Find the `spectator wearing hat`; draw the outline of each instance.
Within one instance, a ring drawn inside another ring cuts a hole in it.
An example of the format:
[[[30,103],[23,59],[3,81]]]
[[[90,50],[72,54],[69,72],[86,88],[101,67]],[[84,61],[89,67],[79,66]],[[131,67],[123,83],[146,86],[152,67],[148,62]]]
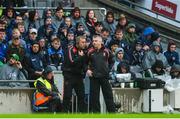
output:
[[[168,44],[167,52],[166,50],[164,53],[164,54],[170,66],[173,66],[175,64],[180,64],[179,54],[176,50],[176,45],[174,41],[170,41]]]
[[[76,39],[76,44],[74,45],[69,46],[67,50],[65,51],[64,56],[64,60],[62,68],[64,79],[64,91],[63,108],[65,112],[68,112],[70,108],[70,102],[72,95],[72,89],[74,89],[76,93],[78,101],[78,106],[79,112],[85,112],[87,111],[84,102],[85,91],[84,87],[83,78],[85,77],[85,73],[86,59],[85,53],[84,51],[86,47],[86,40],[84,36],[78,36]]]
[[[54,38],[51,43],[51,47],[49,48],[48,49],[49,64],[50,65],[54,64],[57,70],[59,70],[58,67],[61,66],[62,63],[64,59],[64,54],[61,46],[60,39],[58,38]]]
[[[129,23],[126,27],[126,29],[123,39],[127,41],[129,45],[130,43],[131,45],[132,47],[132,44],[134,44],[138,37],[135,30],[136,29],[136,25],[133,23]]]
[[[127,24],[128,26],[128,21],[125,15],[123,14],[121,14],[118,20],[118,24],[117,24],[116,28],[119,28],[123,30],[124,33],[126,29]]]
[[[180,79],[180,65],[179,64],[175,64],[171,67],[170,74],[172,79]]]
[[[30,51],[26,56],[26,69],[28,72],[29,76],[29,80],[35,80],[41,76],[44,69],[47,65],[47,62],[45,56],[43,56],[40,52],[40,48],[39,43],[35,41],[35,42],[32,43],[30,49],[31,47]],[[30,86],[33,87],[33,83],[30,83]]]
[[[165,69],[169,67],[169,65],[165,56],[160,51],[160,46],[159,42],[155,41],[154,41],[152,45],[153,47],[153,49],[146,53],[143,59],[142,65],[144,70],[149,72],[153,65],[156,61],[157,60],[161,60],[163,62],[163,66]],[[151,77],[153,77],[151,73],[152,73],[151,71],[150,76]]]
[[[29,29],[28,39],[27,37],[26,41],[27,46],[26,51],[29,52],[30,52],[31,47],[30,49],[32,43],[36,41],[37,41],[37,29],[33,28]]]
[[[137,40],[136,39],[135,44],[132,55],[131,65],[136,66],[137,65],[141,67],[142,65],[142,61],[144,57],[145,53],[143,49],[143,45],[142,45],[141,41]]]
[[[163,50],[161,42],[161,38],[159,32],[156,32],[156,31],[152,33],[151,36],[151,41],[154,41],[152,42],[156,41],[160,43],[161,51],[162,54],[163,52]]]
[[[5,55],[6,57],[6,53],[8,45],[6,42],[5,38],[4,40],[5,36],[5,29],[2,29],[1,27],[0,32],[0,60],[3,64],[4,63],[6,62],[6,58]]]
[[[106,17],[104,21],[102,23],[103,27],[107,29],[108,29],[112,36],[115,32],[116,26],[117,26],[117,22],[114,17],[114,15],[112,11],[108,11],[106,15]]]
[[[57,33],[58,31],[58,29],[60,26],[64,21],[64,9],[63,8],[58,6],[56,9],[54,17],[52,19],[54,23],[56,31]]]
[[[142,43],[143,45],[143,49],[146,51],[150,50],[150,46],[152,45],[153,41],[151,38],[152,33],[156,32],[155,31],[153,27],[148,27],[144,28],[142,35],[139,37],[139,39]]]
[[[47,66],[44,70],[41,77],[37,78],[35,82],[34,81],[34,86],[36,89],[35,98],[34,102],[35,100],[35,105],[38,106],[48,106],[48,111],[51,112],[58,112],[62,111],[62,97],[55,84],[54,79],[54,74],[52,68],[49,66]]]
[[[0,76],[1,76],[0,80],[27,80],[28,76],[27,73],[23,67],[20,61],[20,57],[16,54],[12,54],[8,57],[10,57],[7,62],[7,63],[3,65],[0,69]],[[16,87],[27,87],[30,86],[26,83],[23,84],[23,83],[16,82],[18,83],[13,82],[11,83],[2,83],[0,84],[1,86]]]
[[[123,48],[117,48],[115,51],[115,56],[114,54],[115,58],[115,62],[113,66],[113,70],[116,71],[117,71],[117,65],[122,62],[127,62],[125,63],[129,64],[127,53],[126,55]]]

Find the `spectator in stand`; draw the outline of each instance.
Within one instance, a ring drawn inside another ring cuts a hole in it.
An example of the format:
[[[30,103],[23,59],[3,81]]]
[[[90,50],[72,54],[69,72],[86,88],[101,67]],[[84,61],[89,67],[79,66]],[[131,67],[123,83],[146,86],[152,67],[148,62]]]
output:
[[[26,19],[25,20],[24,24],[25,22],[25,28],[28,33],[29,31],[29,29],[33,28],[38,29],[39,29],[39,28],[41,25],[41,23],[38,12],[35,10],[33,11],[29,11],[28,16],[30,16]]]
[[[163,52],[163,48],[162,47],[160,34],[157,32],[153,32],[151,35],[151,41],[154,41],[152,42],[156,41],[160,43],[161,51],[162,54]]]
[[[37,79],[36,80],[34,83],[35,89],[36,87],[35,100],[35,105],[38,106],[48,106],[48,111],[51,112],[58,112],[62,111],[62,97],[56,86],[54,79],[53,69],[52,71],[51,67],[47,66],[43,72],[41,77]]]
[[[121,14],[119,18],[118,23],[116,27],[122,29],[123,31],[124,33],[127,25],[128,25],[128,21],[125,15],[123,14]]]
[[[72,89],[74,89],[76,93],[78,101],[78,106],[79,112],[85,112],[87,111],[85,107],[84,100],[85,92],[84,86],[83,79],[85,76],[85,68],[84,70],[86,63],[86,59],[85,54],[83,50],[85,49],[86,45],[86,40],[84,36],[78,36],[76,39],[76,44],[74,45],[69,46],[67,51],[65,51],[65,57],[62,70],[63,70],[64,82],[64,93],[63,106],[64,112],[68,112],[70,108],[70,102],[72,95]]]
[[[74,45],[76,41],[75,40],[75,33],[71,30],[69,30],[67,34],[67,46],[69,46]]]
[[[47,19],[45,18],[52,17],[53,16],[52,11],[52,10],[48,8],[49,9],[46,9],[43,11],[42,20]]]
[[[113,66],[113,71],[117,71],[117,67],[119,63],[126,62],[127,64],[131,63],[128,61],[127,53],[126,55],[123,49],[124,48],[117,48],[115,51],[115,56],[114,54],[115,58],[115,62]]]
[[[60,67],[64,59],[64,54],[61,46],[60,39],[58,38],[54,38],[52,41],[51,46],[52,47],[48,48],[49,61],[49,65],[53,65],[51,64],[55,65],[56,69],[59,70],[61,69],[58,69],[59,65]]]
[[[51,41],[51,36],[55,34],[56,33],[55,26],[53,24],[52,17],[48,17],[44,19],[44,25],[41,26],[38,30],[38,37],[46,37],[48,39],[48,43],[52,42]]]
[[[61,24],[60,28],[59,28],[57,36],[58,36],[58,37],[61,41],[61,42],[63,49],[65,48],[67,47],[65,47],[67,43],[67,39],[68,27],[67,25],[63,23],[64,24]]]
[[[138,38],[138,37],[135,30],[136,29],[136,25],[132,23],[129,23],[126,27],[126,32],[125,30],[124,38],[122,38],[128,42],[128,44],[130,44],[133,48],[133,45]]]
[[[180,65],[178,64],[176,64],[172,66],[170,72],[171,78],[174,79],[180,79]]]
[[[128,43],[123,39],[123,33],[122,29],[118,28],[117,28],[115,32],[115,34],[116,35],[112,36],[112,39],[109,44],[111,44],[111,42],[115,42],[114,41],[118,43],[119,44],[118,47],[120,47],[124,49],[126,53],[128,53],[130,48]],[[109,47],[109,46],[108,45],[108,47]]]
[[[114,17],[114,15],[112,11],[108,11],[106,15],[106,19],[102,22],[104,28],[108,29],[112,36],[114,34],[116,29],[117,23],[117,22]]]
[[[2,19],[0,19],[0,29],[6,29],[6,20]]]
[[[38,38],[38,42],[40,46],[40,54],[46,58],[44,59],[48,62],[49,61],[48,52],[47,39],[43,37],[39,37],[41,38]]]
[[[2,19],[3,19],[7,21],[7,26],[9,26],[13,19],[14,21],[16,14],[16,13],[12,6],[10,6],[6,7],[6,11],[5,9],[2,17]]]
[[[154,76],[155,75],[164,75],[165,73],[165,72],[164,68],[163,63],[161,60],[156,60],[156,61],[152,66],[151,70]]]
[[[70,17],[66,17],[65,20],[64,24],[65,23],[67,26],[69,31],[70,29],[73,30],[74,33],[76,31],[75,28],[72,23],[72,19]]]
[[[93,10],[88,10],[86,14],[86,26],[87,26],[91,36],[94,34],[95,34],[95,30],[94,26],[97,21],[98,21]]]
[[[147,73],[148,78],[149,76],[152,77],[153,77],[152,72],[150,70],[157,60],[161,60],[163,62],[163,66],[165,69],[169,67],[166,57],[160,52],[160,46],[159,42],[155,41],[154,41],[152,45],[153,49],[148,52],[146,53],[148,54],[145,54],[142,64],[143,68],[145,71],[145,76]]]
[[[115,52],[118,47],[119,49],[119,43],[118,42],[113,40],[114,41],[111,41],[109,45],[109,49],[110,49],[113,55],[115,55]]]
[[[108,29],[104,28],[103,28],[101,32],[101,36],[103,40],[103,42],[106,48],[108,48],[108,46],[110,42],[112,39],[112,38]]]
[[[12,36],[13,38],[17,38],[20,39],[20,43],[26,50],[27,45],[26,47],[26,41],[25,43],[24,39],[21,38],[21,34],[19,30],[16,28],[14,28],[12,32]],[[12,40],[11,41],[10,39],[9,44],[12,44]]]
[[[143,46],[141,42],[137,40],[136,40],[132,55],[131,65],[136,66],[137,65],[141,67],[142,65],[142,61],[144,57],[145,53],[143,49]]]
[[[117,65],[117,69],[116,73],[119,74],[123,74],[130,73],[131,75],[131,80],[135,80],[136,77],[134,73],[130,71],[130,65],[129,64],[125,62],[122,62]]]
[[[172,66],[175,64],[180,64],[179,54],[176,50],[176,45],[174,41],[170,41],[168,44],[168,47],[166,52],[164,52],[164,54],[167,60],[169,65]]]
[[[6,56],[5,58],[6,54],[8,45],[5,39],[5,29],[0,29],[0,62],[5,63],[6,63]]]
[[[21,43],[21,41],[19,37],[17,37],[15,36],[17,35],[13,35],[16,37],[13,37],[12,38],[12,42],[8,47],[6,55],[6,59],[9,60],[10,59],[10,55],[13,54],[17,54],[19,57],[20,61],[23,65],[24,67],[24,62],[25,64],[24,59],[26,52],[26,50],[25,49]]]
[[[88,29],[86,25],[85,20],[83,16],[81,16],[81,12],[79,8],[80,7],[76,7],[72,10],[71,14],[72,24],[74,28],[76,27],[78,23],[81,23],[82,24],[86,31],[88,31]]]
[[[11,21],[6,30],[7,30],[7,33],[8,41],[12,39],[12,32],[14,28],[17,28],[17,24],[21,22],[23,22],[22,17],[23,16],[17,15],[16,14],[15,19],[11,20]]]
[[[58,29],[63,22],[64,22],[64,9],[61,7],[57,7],[55,12],[55,16],[52,18],[54,19],[52,19],[56,29],[56,32],[58,32]]]
[[[103,27],[101,22],[97,22],[94,24],[95,34],[92,35],[101,35],[101,34]]]
[[[44,69],[47,65],[47,62],[42,54],[40,54],[40,47],[38,42],[33,42],[31,45],[31,49],[30,53],[26,55],[26,69],[28,72],[29,76],[29,80],[35,80],[41,76]],[[30,86],[33,87],[34,87],[32,82],[31,84],[30,82]]]
[[[87,71],[87,75],[89,76],[90,80],[90,110],[95,113],[100,113],[100,104],[99,100],[100,94],[100,86],[102,89],[102,91],[106,105],[107,109],[107,111],[111,113],[115,112],[115,105],[113,101],[113,98],[112,89],[108,80],[109,76],[109,72],[114,62],[113,59],[113,57],[110,51],[103,46],[103,42],[101,37],[99,36],[93,36],[93,48],[89,49],[87,56],[88,56],[89,62],[89,67]]]
[[[23,67],[20,61],[18,60],[20,60],[18,55],[16,54],[11,54],[9,59],[6,65],[5,63],[0,69],[0,76],[1,76],[0,80],[27,80],[27,73],[25,69]],[[30,86],[26,83],[12,82],[8,83],[1,83],[0,86],[16,87],[28,87]]]
[[[29,54],[31,48],[30,48],[32,43],[35,41],[37,41],[37,29],[33,28],[32,27],[29,31],[29,34],[27,39],[26,40],[27,47],[26,50]]]
[[[21,22],[17,24],[17,28],[20,32],[21,35],[20,38],[25,41],[25,40],[27,36],[27,32],[25,31],[25,27],[23,22]]]
[[[143,45],[143,49],[146,51],[150,50],[150,46],[152,45],[153,41],[151,39],[151,34],[155,32],[155,30],[151,27],[146,27],[143,31],[142,35],[139,37],[139,39],[142,43]]]

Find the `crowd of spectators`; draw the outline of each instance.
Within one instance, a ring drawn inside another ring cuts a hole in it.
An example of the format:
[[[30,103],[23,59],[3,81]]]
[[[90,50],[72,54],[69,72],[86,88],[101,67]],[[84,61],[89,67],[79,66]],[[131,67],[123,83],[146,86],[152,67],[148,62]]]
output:
[[[11,7],[7,7],[0,19],[0,80],[18,80],[19,78],[24,79],[35,80],[42,76],[44,69],[49,65],[54,66],[54,70],[62,70],[65,78],[68,79],[66,85],[70,85],[68,81],[75,77],[78,80],[72,84],[71,88],[76,88],[76,82],[80,83],[78,79],[84,78],[87,70],[89,75],[94,76],[93,78],[99,80],[102,74],[106,73],[110,71],[114,74],[119,73],[131,73],[132,77],[132,80],[136,78],[136,74],[139,73],[145,77],[153,77],[154,74],[160,75],[169,72],[172,76],[172,78],[180,78],[179,54],[176,50],[176,44],[172,41],[169,40],[167,50],[162,49],[161,38],[157,30],[150,26],[145,27],[141,30],[137,30],[139,26],[134,23],[129,21],[123,13],[118,19],[114,18],[114,15],[112,11],[108,11],[104,20],[100,21],[97,19],[94,11],[90,9],[87,12],[86,16],[81,16],[81,11],[77,6],[72,10],[70,15],[66,16],[63,7],[57,7],[54,11],[50,9],[45,9],[42,17],[41,18],[36,10],[28,12],[24,14],[17,14],[16,10]],[[106,50],[99,54],[97,52],[104,47]],[[101,43],[100,49],[96,49],[97,43]],[[137,67],[141,70],[132,70],[132,67]],[[79,92],[81,97],[82,92],[77,88],[76,92]],[[108,71],[105,66],[103,67],[103,62],[108,66]],[[30,87],[34,87],[34,83],[30,83]],[[86,39],[81,45],[81,39]],[[69,103],[70,98],[67,95],[68,101],[65,103]],[[80,63],[72,64],[77,61],[81,61]],[[107,58],[109,62],[108,64],[105,63]],[[109,61],[110,56],[112,57],[112,61]],[[100,58],[96,59],[95,55]],[[83,56],[84,60],[79,57]],[[92,66],[94,68],[89,71]],[[100,57],[104,55],[104,58]],[[92,82],[95,84],[98,82]],[[69,92],[65,93],[69,95]],[[92,50],[93,46],[95,49]],[[81,85],[83,90],[84,87]],[[95,93],[93,96],[96,97]],[[98,40],[96,41],[97,36]]]

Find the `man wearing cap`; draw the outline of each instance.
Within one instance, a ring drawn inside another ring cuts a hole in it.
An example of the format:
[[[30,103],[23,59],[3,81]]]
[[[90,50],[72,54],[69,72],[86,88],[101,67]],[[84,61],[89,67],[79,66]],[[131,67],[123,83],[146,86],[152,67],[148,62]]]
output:
[[[35,89],[36,87],[35,100],[35,105],[38,106],[46,106],[50,107],[48,108],[49,112],[60,112],[62,110],[62,106],[61,101],[62,103],[62,97],[56,86],[54,82],[54,76],[53,71],[50,66],[47,66],[43,72],[41,77],[37,79],[34,83]]]
[[[86,65],[86,59],[85,55],[84,50],[86,47],[86,40],[84,36],[78,36],[76,39],[76,44],[74,45],[69,46],[67,51],[63,54],[65,54],[64,58],[64,62],[62,67],[64,79],[64,93],[63,106],[64,112],[68,112],[70,108],[70,100],[72,96],[72,89],[74,89],[76,93],[78,100],[78,108],[80,112],[84,112],[87,111],[87,108],[85,108],[84,101],[84,95],[85,97],[83,79],[85,76],[85,69],[84,69]]]
[[[27,52],[30,52],[30,48],[31,44],[32,43],[37,40],[37,29],[33,28],[32,27],[29,31],[29,34],[27,40],[26,38],[27,48]]]
[[[22,66],[20,61],[19,61],[20,59],[18,55],[16,54],[12,54],[11,53],[10,58],[7,63],[8,64],[4,64],[0,69],[0,76],[1,76],[0,80],[27,80],[27,76],[28,77],[26,72]],[[13,82],[11,83],[1,83],[0,85],[3,86],[17,87],[18,86],[23,87],[27,87],[30,86],[26,83],[22,83],[16,82],[18,83]]]

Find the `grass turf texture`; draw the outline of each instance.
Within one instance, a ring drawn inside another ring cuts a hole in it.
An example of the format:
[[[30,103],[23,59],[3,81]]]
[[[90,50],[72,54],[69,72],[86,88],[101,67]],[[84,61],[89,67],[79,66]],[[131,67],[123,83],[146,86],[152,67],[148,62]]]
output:
[[[170,114],[154,113],[147,113],[145,114],[0,114],[0,118],[180,118],[180,114]]]

